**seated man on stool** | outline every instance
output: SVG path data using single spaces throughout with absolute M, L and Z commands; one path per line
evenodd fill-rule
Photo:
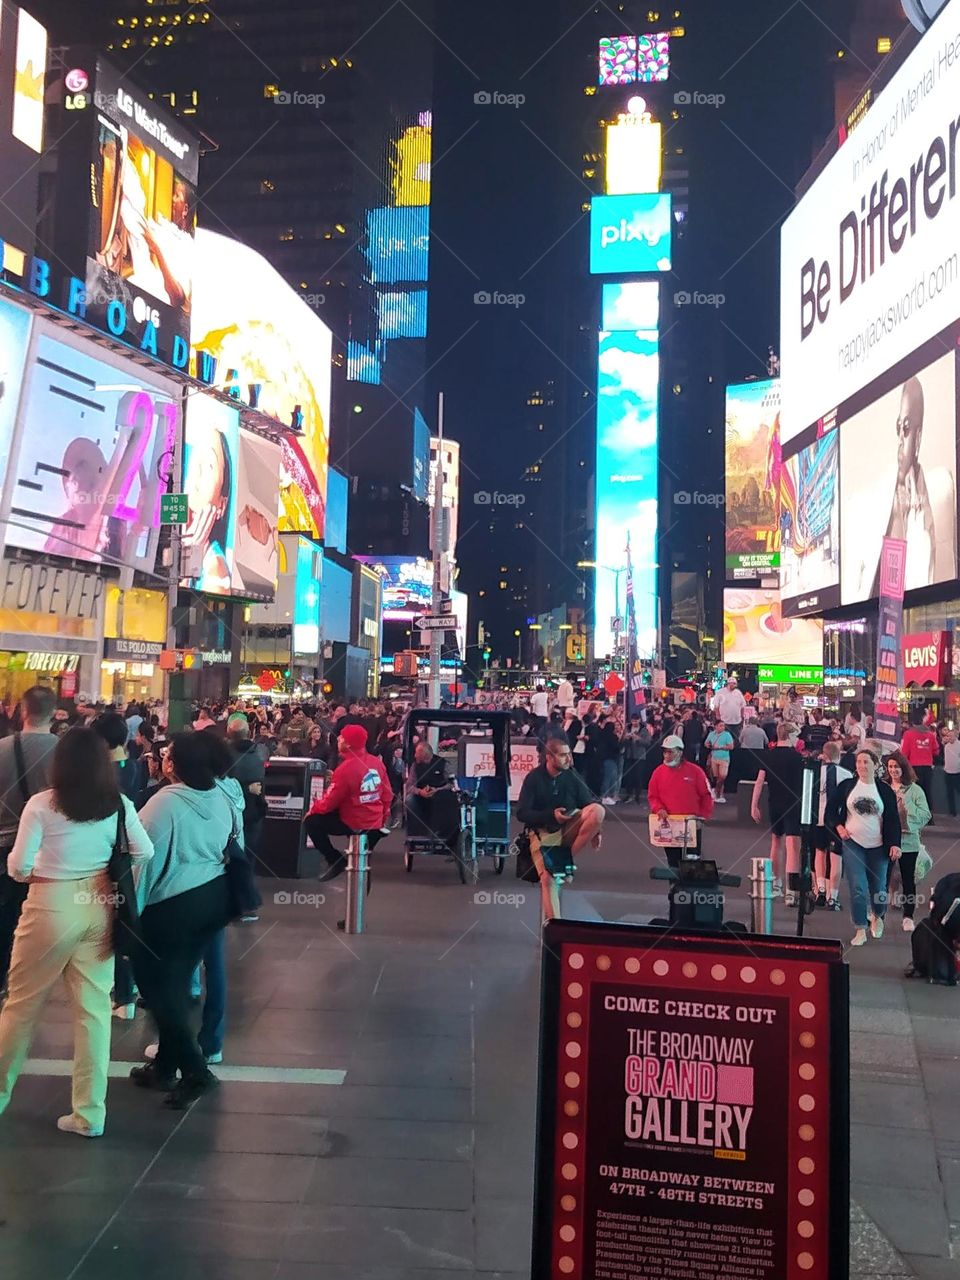
M 361 725 L 349 724 L 342 727 L 338 740 L 338 747 L 341 763 L 333 773 L 329 787 L 312 806 L 305 820 L 306 831 L 314 845 L 327 861 L 328 867 L 319 877 L 320 882 L 332 880 L 346 869 L 346 858 L 331 843 L 330 834 L 346 835 L 356 831 L 367 833 L 368 849 L 372 851 L 388 824 L 392 794 L 390 783 L 382 761 L 367 751 L 368 731 Z
M 559 894 L 551 868 L 571 863 L 588 844 L 599 849 L 605 810 L 595 799 L 580 774 L 573 769 L 572 751 L 568 743 L 552 738 L 546 744 L 544 764 L 528 773 L 522 785 L 517 807 L 517 817 L 521 823 L 538 831 L 541 847 L 545 852 L 546 871 L 540 874 L 541 891 L 544 919 L 554 919 L 559 913 Z
M 445 760 L 435 754 L 426 739 L 417 743 L 406 786 L 406 803 L 408 815 L 408 835 L 418 836 L 425 832 L 445 840 L 450 834 L 448 830 L 452 822 L 455 833 L 459 818 L 459 807 L 450 789 L 451 781 L 447 775 Z

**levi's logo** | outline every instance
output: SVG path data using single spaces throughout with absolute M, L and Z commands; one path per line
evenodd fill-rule
M 912 647 L 906 650 L 904 654 L 905 666 L 909 668 L 924 667 L 931 667 L 936 665 L 939 657 L 938 646 L 934 645 L 930 645 L 923 647 Z

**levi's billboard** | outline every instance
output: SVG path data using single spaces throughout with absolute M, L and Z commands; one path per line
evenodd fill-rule
M 784 223 L 781 236 L 781 435 L 783 445 L 947 327 L 960 315 L 960 204 L 957 167 L 960 160 L 960 0 L 951 0 L 933 29 L 924 36 L 872 104 L 860 125 L 829 161 Z
M 902 641 L 902 653 L 905 684 L 921 685 L 930 684 L 935 687 L 943 687 L 950 683 L 952 668 L 953 634 L 949 631 L 934 631 L 903 636 Z

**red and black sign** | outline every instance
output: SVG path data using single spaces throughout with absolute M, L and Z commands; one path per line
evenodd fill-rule
M 545 930 L 533 1280 L 800 1280 L 846 1280 L 848 1267 L 848 976 L 839 943 L 730 934 L 680 934 L 660 928 L 552 921 Z

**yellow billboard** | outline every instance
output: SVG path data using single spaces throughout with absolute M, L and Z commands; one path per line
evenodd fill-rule
M 624 114 L 619 116 L 616 123 L 608 125 L 606 132 L 606 172 L 605 193 L 613 195 L 627 195 L 658 192 L 660 188 L 662 151 L 662 125 L 650 120 L 649 115 Z
M 420 115 L 418 124 L 407 127 L 395 143 L 396 152 L 392 161 L 394 202 L 396 206 L 424 206 L 430 204 L 431 192 L 431 165 L 432 143 L 431 113 L 425 112 Z

